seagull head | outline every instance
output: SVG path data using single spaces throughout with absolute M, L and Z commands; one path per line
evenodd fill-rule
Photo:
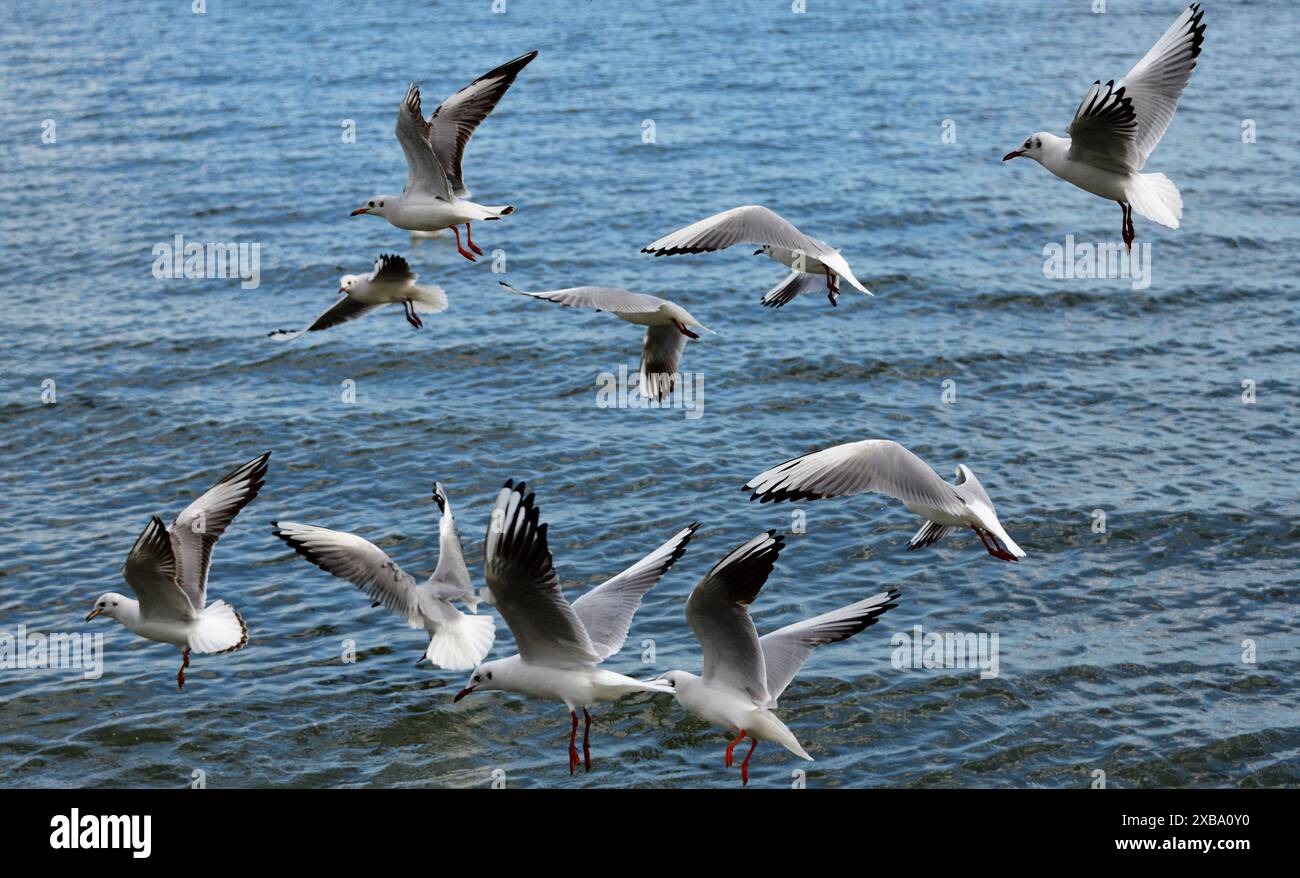
M 339 287 L 339 293 L 345 293 L 353 289 L 360 281 L 361 277 L 357 275 L 344 275 L 340 278 Z
M 109 592 L 104 594 L 98 598 L 92 610 L 84 621 L 89 622 L 101 615 L 116 619 L 118 608 L 122 606 L 126 599 L 121 594 Z
M 1008 153 L 1001 160 L 1005 162 L 1017 157 L 1025 156 L 1040 162 L 1044 141 L 1052 136 L 1045 132 L 1039 132 L 1029 136 L 1018 148 Z
M 651 679 L 654 681 L 666 683 L 673 688 L 674 697 L 677 697 L 682 691 L 690 686 L 697 678 L 692 674 L 688 672 L 680 670 L 671 670 Z
M 770 245 L 764 244 L 758 249 L 754 251 L 753 255 L 764 255 L 770 249 Z
M 366 204 L 351 212 L 352 216 L 364 214 L 371 214 L 383 217 L 387 217 L 387 211 L 386 204 L 395 199 L 395 196 L 379 195 L 367 200 Z
M 475 668 L 467 682 L 466 686 L 453 697 L 453 702 L 457 702 L 473 692 L 480 690 L 493 690 L 502 688 L 501 661 L 483 663 Z

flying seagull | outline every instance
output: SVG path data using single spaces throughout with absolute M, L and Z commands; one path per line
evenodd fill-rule
M 483 254 L 470 237 L 470 222 L 481 220 L 497 220 L 514 212 L 514 206 L 486 206 L 467 200 L 470 194 L 463 177 L 462 163 L 466 146 L 478 126 L 495 107 L 522 69 L 538 55 L 533 51 L 504 64 L 485 74 L 447 99 L 426 121 L 422 115 L 419 86 L 412 82 L 398 110 L 396 134 L 409 167 L 406 186 L 401 195 L 375 195 L 351 215 L 371 214 L 383 217 L 392 225 L 405 230 L 431 232 L 451 228 L 455 234 L 458 252 L 471 261 L 476 261 L 475 254 Z M 458 227 L 466 224 L 468 251 L 461 245 Z
M 473 671 L 466 685 L 452 700 L 457 701 L 476 691 L 503 690 L 563 702 L 571 712 L 571 730 L 568 748 L 570 775 L 581 762 L 590 770 L 589 732 L 591 721 L 587 706 L 638 692 L 672 692 L 667 682 L 639 680 L 599 668 L 600 663 L 620 650 L 643 597 L 682 555 L 699 524 L 686 527 L 634 565 L 569 603 L 563 596 L 547 542 L 547 524 L 539 524 L 539 511 L 525 485 L 507 481 L 499 494 L 485 540 L 485 577 L 495 605 L 514 635 L 519 652 L 507 658 L 484 663 Z M 576 748 L 579 706 L 585 719 L 581 761 Z
M 956 528 L 968 526 L 977 533 L 989 554 L 1005 561 L 1017 561 L 1026 553 L 1007 535 L 985 490 L 967 465 L 956 466 L 956 483 L 948 484 L 920 458 L 895 441 L 870 439 L 836 446 L 798 457 L 772 468 L 751 479 L 744 489 L 752 491 L 751 500 L 769 501 L 808 500 L 878 491 L 902 501 L 909 510 L 926 519 L 926 523 L 909 543 L 909 550 L 932 545 Z
M 1191 76 L 1203 44 L 1205 25 L 1199 4 L 1192 3 L 1121 81 L 1094 82 L 1084 97 L 1068 127 L 1069 140 L 1045 131 L 1032 134 L 1019 148 L 1004 155 L 1003 162 L 1022 156 L 1035 160 L 1059 178 L 1100 197 L 1120 203 L 1122 210 L 1122 237 L 1128 250 L 1135 237 L 1131 211 L 1169 228 L 1178 229 L 1184 203 L 1177 187 L 1164 173 L 1139 173 L 1171 122 L 1180 97 Z
M 136 540 L 121 571 L 137 600 L 110 591 L 98 598 L 86 622 L 102 615 L 115 619 L 138 636 L 173 645 L 182 650 L 182 664 L 177 676 L 178 688 L 183 688 L 191 652 L 217 654 L 237 651 L 245 646 L 249 637 L 244 619 L 222 599 L 207 604 L 208 574 L 215 545 L 242 508 L 254 498 L 264 483 L 270 451 L 231 471 L 188 506 L 167 527 L 156 514 Z
M 773 530 L 751 539 L 728 554 L 697 584 L 686 603 L 686 618 L 703 651 L 703 667 L 701 676 L 677 669 L 663 675 L 682 708 L 737 736 L 726 749 L 725 766 L 732 767 L 734 747 L 748 736 L 752 743 L 741 765 L 742 784 L 747 786 L 749 761 L 760 740 L 777 743 L 803 759 L 813 761 L 792 732 L 774 712 L 778 699 L 816 647 L 848 639 L 873 624 L 883 613 L 897 606 L 898 590 L 887 591 L 830 612 L 798 622 L 759 637 L 748 609 L 771 574 L 784 540 Z
M 379 257 L 370 275 L 344 275 L 340 280 L 339 291 L 341 298 L 306 327 L 297 331 L 279 330 L 269 333 L 269 337 L 278 341 L 293 340 L 308 332 L 324 330 L 361 317 L 388 304 L 400 303 L 404 306 L 407 321 L 417 330 L 424 326 L 419 314 L 439 313 L 448 307 L 448 301 L 443 289 L 435 285 L 417 286 L 418 275 L 412 271 L 404 258 L 398 255 L 384 254 Z
M 698 339 L 699 335 L 691 327 L 713 332 L 695 319 L 692 315 L 679 305 L 652 295 L 614 288 L 580 287 L 541 292 L 527 292 L 516 288 L 505 282 L 498 282 L 507 289 L 519 294 L 571 307 L 583 307 L 608 312 L 627 322 L 647 327 L 640 363 L 640 384 L 643 395 L 650 399 L 662 399 L 674 390 L 681 355 L 688 339 Z
M 769 307 L 781 307 L 802 293 L 819 289 L 824 279 L 830 305 L 836 306 L 841 276 L 866 295 L 873 295 L 856 278 L 840 252 L 824 242 L 804 234 L 779 215 L 763 206 L 750 205 L 735 208 L 716 214 L 656 240 L 641 251 L 659 256 L 718 251 L 739 243 L 760 244 L 754 255 L 764 255 L 791 268 L 791 273 L 762 297 L 762 305 Z
M 458 599 L 475 612 L 477 603 L 462 552 L 462 546 L 448 499 L 440 483 L 434 483 L 433 497 L 441 513 L 438 567 L 426 582 L 420 585 L 376 545 L 354 534 L 288 521 L 273 522 L 274 534 L 311 563 L 365 591 L 377 605 L 399 614 L 411 628 L 424 628 L 430 639 L 419 661 L 426 659 L 438 667 L 454 670 L 474 668 L 489 651 L 494 640 L 495 624 L 489 615 L 465 615 L 451 602 Z

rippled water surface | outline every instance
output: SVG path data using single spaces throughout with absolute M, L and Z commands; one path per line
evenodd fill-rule
M 808 516 L 753 609 L 761 631 L 897 586 L 901 605 L 856 639 L 817 652 L 782 700 L 782 714 L 817 761 L 805 764 L 768 744 L 754 756 L 752 785 L 780 786 L 805 767 L 809 786 L 1088 786 L 1100 769 L 1111 786 L 1267 786 L 1300 784 L 1297 370 L 1297 21 L 1290 2 L 1210 3 L 1205 51 L 1170 130 L 1149 164 L 1179 183 L 1187 208 L 1178 232 L 1137 218 L 1138 240 L 1151 243 L 1151 285 L 1043 277 L 1046 244 L 1117 239 L 1120 209 L 1001 155 L 1034 130 L 1062 131 L 1089 81 L 1120 76 L 1179 13 L 1175 0 L 1114 3 L 1100 16 L 1085 3 L 829 3 L 654 3 L 453 3 L 209 3 L 201 16 L 176 3 L 8 5 L 0 16 L 1 189 L 0 628 L 103 633 L 104 672 L 0 670 L 0 784 L 182 787 L 200 770 L 210 786 L 482 786 L 499 767 L 514 786 L 707 786 L 739 783 L 721 764 L 726 738 L 665 700 L 631 699 L 597 708 L 592 774 L 567 777 L 564 707 L 495 693 L 449 703 L 465 675 L 414 667 L 423 640 L 348 586 L 299 560 L 271 535 L 271 519 L 299 518 L 367 535 L 419 577 L 436 565 L 435 477 L 451 492 L 476 580 L 491 501 L 507 477 L 536 487 L 561 577 L 573 595 L 619 570 L 693 519 L 705 525 L 684 558 L 649 596 L 613 669 L 642 676 L 700 661 L 681 609 L 692 585 L 728 549 L 764 528 L 790 529 L 796 508 Z M 490 261 L 464 262 L 446 237 L 417 247 L 380 219 L 347 215 L 373 193 L 401 191 L 405 171 L 392 120 L 409 78 L 423 82 L 426 108 L 485 70 L 534 47 L 541 51 L 471 143 L 465 172 L 478 200 L 518 205 L 515 216 L 474 228 L 479 245 L 504 254 L 507 279 L 527 289 L 603 283 L 671 296 L 720 333 L 689 345 L 682 366 L 704 376 L 704 415 L 598 408 L 596 375 L 636 364 L 640 332 L 604 314 L 563 310 L 502 292 Z M 120 563 L 151 513 L 169 517 L 228 468 L 271 449 L 270 480 L 217 547 L 210 594 L 235 604 L 253 633 L 242 653 L 196 657 L 184 693 L 175 690 L 176 651 L 84 617 L 100 592 L 121 589 Z M 878 495 L 785 506 L 750 504 L 739 489 L 756 472 L 804 451 L 875 435 L 899 439 L 947 476 L 962 461 L 978 472 L 1028 559 L 1012 566 L 989 558 L 969 532 L 914 554 L 904 551 L 917 520 Z M 841 249 L 876 296 L 805 297 L 774 313 L 756 301 L 784 270 L 744 249 L 659 260 L 637 252 L 651 239 L 720 209 L 762 202 Z M 405 252 L 424 279 L 445 286 L 452 306 L 414 333 L 395 308 L 288 346 L 267 340 L 267 330 L 304 323 L 332 302 L 340 273 L 365 271 L 380 251 Z M 175 237 L 260 244 L 260 282 L 154 279 L 151 248 Z M 999 635 L 999 672 L 896 669 L 890 638 L 915 628 Z M 494 655 L 514 651 L 504 625 Z

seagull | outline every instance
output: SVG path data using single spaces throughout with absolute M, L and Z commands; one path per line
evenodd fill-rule
M 178 689 L 183 689 L 190 652 L 220 654 L 240 650 L 249 642 L 246 621 L 222 599 L 207 605 L 206 593 L 209 570 L 214 546 L 242 508 L 254 498 L 264 483 L 270 451 L 231 471 L 188 506 L 167 526 L 155 514 L 135 542 L 121 571 L 137 600 L 110 591 L 99 597 L 85 622 L 102 615 L 115 619 L 132 632 L 149 640 L 171 644 L 182 650 L 182 664 L 177 676 Z
M 280 330 L 269 333 L 269 337 L 278 341 L 294 340 L 305 333 L 327 329 L 363 316 L 388 304 L 401 302 L 404 307 L 407 321 L 417 330 L 424 326 L 419 314 L 437 313 L 448 309 L 448 300 L 441 286 L 417 286 L 418 275 L 412 271 L 404 258 L 398 255 L 382 254 L 369 275 L 345 275 L 341 277 L 339 291 L 341 298 L 304 329 L 294 331 Z
M 1193 72 L 1204 38 L 1203 10 L 1193 2 L 1121 81 L 1094 82 L 1080 103 L 1067 130 L 1072 139 L 1061 138 L 1049 132 L 1034 132 L 1019 148 L 1004 155 L 1003 162 L 1022 156 L 1035 160 L 1059 178 L 1100 197 L 1118 202 L 1123 211 L 1122 236 L 1128 251 L 1135 237 L 1131 211 L 1169 228 L 1178 229 L 1183 205 L 1178 188 L 1164 173 L 1139 174 L 1171 122 L 1180 97 Z
M 647 327 L 640 363 L 640 380 L 643 393 L 650 399 L 662 399 L 675 389 L 680 357 L 688 339 L 698 339 L 699 335 L 689 327 L 695 327 L 714 334 L 679 305 L 655 296 L 616 288 L 578 287 L 542 292 L 527 292 L 516 288 L 505 282 L 498 282 L 507 289 L 519 294 L 571 307 L 588 307 L 608 312 L 627 322 Z
M 686 618 L 703 651 L 702 676 L 676 669 L 660 677 L 669 683 L 682 708 L 738 736 L 726 747 L 725 766 L 732 767 L 734 747 L 748 736 L 752 743 L 741 765 L 742 785 L 748 785 L 748 764 L 760 739 L 776 743 L 805 760 L 813 761 L 792 732 L 774 713 L 779 698 L 816 647 L 844 640 L 872 625 L 884 612 L 897 606 L 898 590 L 889 590 L 827 613 L 779 629 L 759 638 L 748 610 L 773 569 L 784 538 L 772 530 L 754 537 L 728 554 L 697 584 L 686 603 Z
M 495 107 L 520 72 L 539 53 L 532 51 L 494 69 L 452 95 L 426 120 L 422 117 L 419 86 L 412 82 L 398 110 L 396 135 L 405 155 L 408 167 L 407 184 L 401 195 L 376 195 L 350 215 L 372 214 L 383 217 L 393 226 L 406 230 L 430 232 L 451 228 L 454 232 L 459 253 L 471 261 L 476 261 L 475 254 L 483 254 L 470 237 L 470 222 L 481 220 L 497 220 L 514 212 L 514 206 L 487 206 L 466 200 L 471 195 L 463 180 L 462 163 L 466 145 L 479 125 Z M 468 251 L 460 244 L 459 224 L 466 224 Z
M 671 686 L 663 681 L 642 681 L 597 667 L 602 661 L 620 650 L 643 596 L 680 558 L 699 525 L 693 523 L 629 568 L 579 597 L 571 606 L 563 597 L 547 541 L 547 524 L 539 524 L 539 511 L 525 484 L 507 481 L 499 494 L 485 540 L 485 577 L 496 607 L 514 635 L 520 653 L 475 667 L 466 685 L 452 700 L 457 702 L 476 690 L 509 691 L 562 702 L 569 708 L 572 722 L 568 748 L 570 775 L 580 764 L 576 744 L 579 706 L 585 719 L 582 761 L 588 771 L 591 767 L 589 736 L 591 720 L 587 706 L 638 692 L 672 692 Z
M 451 603 L 458 599 L 476 613 L 477 601 L 463 556 L 461 542 L 447 495 L 440 483 L 434 483 L 433 496 L 441 514 L 439 556 L 436 570 L 424 584 L 417 586 L 412 576 L 401 569 L 383 550 L 363 538 L 349 533 L 287 521 L 272 522 L 275 534 L 301 556 L 327 572 L 348 581 L 365 591 L 375 603 L 400 615 L 412 629 L 423 627 L 431 639 L 417 663 L 426 659 L 438 667 L 453 670 L 473 669 L 491 650 L 496 628 L 491 616 L 465 615 Z
M 824 278 L 830 305 L 836 306 L 841 276 L 867 296 L 873 295 L 856 278 L 840 252 L 824 242 L 804 234 L 783 218 L 766 207 L 752 205 L 733 208 L 699 221 L 659 239 L 641 250 L 659 256 L 718 251 L 739 243 L 760 244 L 754 255 L 764 255 L 791 268 L 791 273 L 762 297 L 762 304 L 767 307 L 781 307 L 802 293 L 818 290 Z
M 963 464 L 956 467 L 956 482 L 950 485 L 918 457 L 894 440 L 871 439 L 839 445 L 798 457 L 760 473 L 745 486 L 759 502 L 814 499 L 878 491 L 902 501 L 909 510 L 926 519 L 926 523 L 909 542 L 909 551 L 934 544 L 956 528 L 969 526 L 978 535 L 991 556 L 1011 562 L 1025 557 L 1025 552 L 1004 532 L 991 500 L 970 468 Z

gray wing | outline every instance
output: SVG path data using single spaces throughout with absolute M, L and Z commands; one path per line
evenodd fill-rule
M 362 317 L 384 306 L 384 303 L 376 304 L 368 304 L 360 302 L 345 294 L 304 329 L 294 331 L 280 330 L 269 333 L 269 337 L 278 341 L 290 341 L 306 333 L 327 329 Z
M 579 597 L 571 606 L 582 622 L 597 652 L 602 660 L 619 651 L 625 642 L 632 619 L 640 605 L 643 597 L 682 556 L 689 542 L 700 525 L 693 523 L 626 570 Z
M 765 705 L 770 701 L 764 657 L 748 608 L 770 575 L 783 544 L 783 537 L 774 531 L 769 531 L 752 539 L 730 552 L 696 585 L 686 604 L 686 618 L 701 646 L 703 657 L 702 680 L 720 684 L 745 693 L 757 705 Z
M 770 707 L 775 707 L 778 699 L 815 648 L 819 646 L 844 640 L 872 625 L 884 612 L 897 606 L 898 590 L 890 590 L 818 616 L 779 629 L 761 637 L 759 641 L 765 660 L 767 689 L 771 699 Z
M 579 287 L 539 292 L 531 292 L 520 290 L 505 282 L 499 282 L 501 286 L 515 293 L 571 307 L 591 308 L 618 314 L 644 314 L 657 312 L 666 301 L 655 296 L 614 288 L 590 287 Z
M 1198 4 L 1191 4 L 1120 82 L 1094 83 L 1080 104 L 1068 130 L 1072 138 L 1070 152 L 1072 158 L 1119 173 L 1135 172 L 1141 169 L 1170 124 L 1179 99 L 1192 73 L 1204 39 L 1203 13 Z
M 198 613 L 206 607 L 206 584 L 213 550 L 216 543 L 240 511 L 257 495 L 265 480 L 270 451 L 229 472 L 179 514 L 168 529 L 177 568 L 177 581 Z
M 839 445 L 792 459 L 755 476 L 744 488 L 753 492 L 751 498 L 762 501 L 808 500 L 870 492 L 882 493 L 911 505 L 920 505 L 962 516 L 967 506 L 961 496 L 923 461 L 895 441 L 874 439 Z
M 641 393 L 651 399 L 662 399 L 673 391 L 678 373 L 680 357 L 684 350 L 687 338 L 674 324 L 652 326 L 647 328 L 640 364 Z
M 462 543 L 447 495 L 439 482 L 434 485 L 434 499 L 441 513 L 438 565 L 426 585 L 439 598 L 445 600 L 459 599 L 465 602 L 472 611 L 476 611 L 477 601 L 463 554 Z
M 418 275 L 412 271 L 405 259 L 399 255 L 393 254 L 381 254 L 376 261 L 370 278 L 370 282 L 389 283 L 399 283 L 406 282 L 413 283 L 418 279 Z
M 395 132 L 408 164 L 408 180 L 403 195 L 413 192 L 449 201 L 453 195 L 443 166 L 434 153 L 430 140 L 431 125 L 422 118 L 419 87 L 412 82 L 399 108 Z
M 1148 52 L 1126 75 L 1121 83 L 1131 98 L 1137 115 L 1137 147 L 1140 170 L 1169 126 L 1177 106 L 1178 101 L 1192 74 L 1204 40 L 1205 25 L 1203 21 L 1204 12 L 1197 3 L 1192 3 L 1179 17 Z
M 142 617 L 149 620 L 188 621 L 195 618 L 198 612 L 178 583 L 178 567 L 173 550 L 173 543 L 160 517 L 153 516 L 132 547 L 122 569 L 122 576 L 139 600 Z
M 770 245 L 815 255 L 836 252 L 823 242 L 804 234 L 782 217 L 765 207 L 752 205 L 734 208 L 703 219 L 657 240 L 641 250 L 658 256 L 717 251 L 741 243 Z
M 493 603 L 513 633 L 521 656 L 525 661 L 557 667 L 591 666 L 601 659 L 579 618 L 562 594 L 547 542 L 547 525 L 538 523 L 539 513 L 531 493 L 526 494 L 526 484 L 508 481 L 500 492 L 493 511 L 485 540 L 485 579 L 493 598 Z
M 826 282 L 824 276 L 797 271 L 792 271 L 788 276 L 764 295 L 761 301 L 765 307 L 780 307 L 788 303 L 801 294 L 820 292 L 826 288 Z
M 532 51 L 500 66 L 485 74 L 457 92 L 441 104 L 429 119 L 430 133 L 429 140 L 434 153 L 441 163 L 452 191 L 457 197 L 466 198 L 471 194 L 463 180 L 462 163 L 466 145 L 478 126 L 492 111 L 523 68 L 537 56 L 537 51 Z
M 288 521 L 272 522 L 275 535 L 308 561 L 335 576 L 346 580 L 361 589 L 376 603 L 398 614 L 412 627 L 421 627 L 418 599 L 413 578 L 399 567 L 382 549 L 361 537 L 345 532 Z

